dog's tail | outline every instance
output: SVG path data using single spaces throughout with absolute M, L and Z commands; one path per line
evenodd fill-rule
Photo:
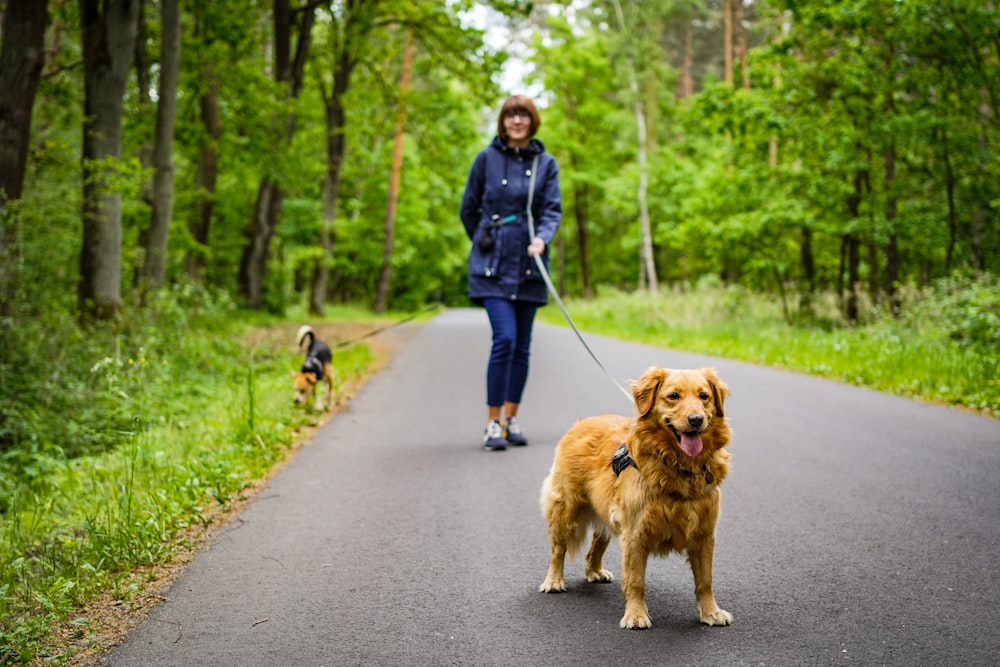
M 305 341 L 308 340 L 308 347 L 311 347 L 315 339 L 315 334 L 311 326 L 307 325 L 304 325 L 300 327 L 296 336 L 296 342 L 300 350 L 304 345 Z

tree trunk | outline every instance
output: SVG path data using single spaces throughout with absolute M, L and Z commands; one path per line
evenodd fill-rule
M 383 313 L 387 310 L 391 273 L 391 265 L 396 215 L 403 162 L 404 134 L 407 117 L 407 96 L 409 92 L 414 51 L 413 28 L 408 28 L 400 89 L 400 103 L 394 135 L 394 148 L 390 176 L 384 228 L 383 253 L 374 309 L 375 313 Z
M 248 232 L 248 243 L 243 252 L 240 269 L 240 284 L 250 309 L 263 310 L 264 302 L 263 284 L 266 273 L 267 258 L 271 239 L 275 230 L 284 195 L 282 188 L 273 179 L 265 178 L 260 182 L 255 201 L 251 226 Z
M 945 259 L 945 274 L 950 276 L 954 257 L 954 253 L 958 238 L 958 219 L 955 198 L 956 181 L 952 165 L 946 129 L 942 129 L 940 140 L 943 153 L 942 157 L 945 170 L 945 187 L 946 193 L 948 233 L 949 239 Z
M 242 255 L 239 279 L 241 291 L 250 308 L 260 310 L 264 304 L 263 285 L 267 270 L 270 244 L 279 221 L 284 194 L 282 187 L 272 176 L 266 175 L 261 178 L 250 224 L 247 230 L 247 244 Z M 311 28 L 315 19 L 316 4 L 311 2 L 299 10 L 293 10 L 290 0 L 274 0 L 274 10 L 273 14 L 275 50 L 275 80 L 286 85 L 286 100 L 298 99 L 304 83 L 304 69 L 311 40 Z M 275 129 L 279 134 L 280 143 L 285 146 L 290 144 L 295 132 L 296 114 L 290 111 L 283 119 L 275 117 Z M 301 12 L 301 20 L 298 26 L 298 40 L 293 54 L 292 49 L 293 35 L 293 22 L 296 11 Z
M 845 318 L 852 323 L 858 322 L 858 286 L 860 278 L 860 241 L 852 231 L 844 235 L 844 242 L 847 268 L 847 294 L 845 308 Z M 867 176 L 863 170 L 857 170 L 853 178 L 853 191 L 847 200 L 848 218 L 853 221 L 860 217 L 860 205 L 863 199 L 863 189 Z
M 203 281 L 205 270 L 211 223 L 214 209 L 219 160 L 219 148 L 222 136 L 221 116 L 219 102 L 219 88 L 218 77 L 213 68 L 209 67 L 202 76 L 208 86 L 200 99 L 200 114 L 204 133 L 202 137 L 198 152 L 196 183 L 196 198 L 191 217 L 188 222 L 188 228 L 197 248 L 188 251 L 185 262 L 185 270 L 194 279 Z
M 804 225 L 801 229 L 801 237 L 800 256 L 804 282 L 803 291 L 810 296 L 815 292 L 816 286 L 816 273 L 815 260 L 813 252 L 813 235 L 812 231 L 809 227 Z
M 736 49 L 739 58 L 741 70 L 742 84 L 744 89 L 750 89 L 750 82 L 746 36 L 743 19 L 743 0 L 735 0 L 735 6 L 733 20 L 734 27 L 736 32 Z
M 14 310 L 17 288 L 17 269 L 20 259 L 20 227 L 17 201 L 22 197 L 31 130 L 31 119 L 38 85 L 45 59 L 44 36 L 47 20 L 47 0 L 10 0 L 3 13 L 0 48 L 0 122 L 0 315 L 9 316 Z
M 885 185 L 887 194 L 886 207 L 886 221 L 889 228 L 889 236 L 886 248 L 886 282 L 885 289 L 889 297 L 890 308 L 894 317 L 899 317 L 901 304 L 898 292 L 900 268 L 900 261 L 898 243 L 898 232 L 896 228 L 897 206 L 897 199 L 893 191 L 895 187 L 895 145 L 894 140 L 890 139 L 885 154 Z
M 110 319 L 121 310 L 121 275 L 122 209 L 121 194 L 110 189 L 109 174 L 121 157 L 121 143 L 123 104 L 138 26 L 139 0 L 106 0 L 102 14 L 99 0 L 81 0 L 85 88 L 83 154 L 83 241 L 81 253 L 78 305 L 83 318 Z
M 635 117 L 637 129 L 637 157 L 639 180 L 637 196 L 639 209 L 641 243 L 640 257 L 641 267 L 640 287 L 644 286 L 643 277 L 645 281 L 645 285 L 654 295 L 658 293 L 658 285 L 653 248 L 651 226 L 647 197 L 648 193 L 647 134 L 646 121 L 642 98 L 640 94 L 634 60 L 631 55 L 627 55 L 629 86 L 633 102 L 633 113 Z M 620 1 L 613 0 L 622 36 L 627 36 L 630 32 L 626 24 Z
M 683 98 L 691 97 L 694 93 L 694 87 L 692 71 L 693 63 L 693 28 L 692 21 L 688 21 L 685 27 L 684 50 L 681 75 L 679 81 L 679 93 L 678 97 Z
M 343 163 L 346 150 L 346 112 L 343 105 L 343 99 L 348 90 L 352 73 L 358 61 L 358 50 L 365 47 L 368 35 L 374 24 L 374 12 L 379 8 L 373 4 L 357 4 L 349 3 L 343 16 L 343 24 L 337 32 L 342 35 L 335 52 L 331 89 L 328 93 L 320 82 L 326 113 L 327 151 L 327 166 L 323 193 L 324 209 L 320 240 L 323 251 L 323 255 L 314 270 L 310 298 L 310 313 L 322 314 L 328 290 L 330 266 L 337 237 L 334 225 L 337 215 Z M 356 210 L 351 214 L 356 217 L 360 212 Z
M 173 210 L 174 190 L 174 169 L 172 159 L 179 66 L 180 39 L 179 0 L 160 0 L 162 25 L 159 90 L 153 159 L 154 172 L 153 181 L 153 208 L 148 232 L 143 275 L 143 290 L 156 290 L 164 283 L 169 233 Z
M 593 288 L 591 283 L 589 257 L 586 208 L 586 196 L 587 188 L 586 184 L 579 184 L 573 188 L 574 213 L 576 218 L 577 240 L 578 251 L 580 262 L 582 295 L 586 298 L 590 298 L 594 296 Z
M 310 314 L 322 315 L 328 290 L 330 262 L 333 256 L 336 237 L 334 223 L 336 219 L 341 184 L 343 163 L 346 149 L 346 112 L 343 105 L 343 99 L 349 87 L 350 77 L 356 62 L 355 55 L 345 46 L 336 59 L 332 88 L 329 92 L 323 91 L 326 125 L 327 149 L 327 164 L 323 197 L 323 219 L 320 239 L 323 255 L 314 270 L 309 303 Z M 345 25 L 345 32 L 350 27 Z
M 733 0 L 724 0 L 723 6 L 724 18 L 724 79 L 727 84 L 731 86 L 734 84 L 733 61 L 733 11 L 732 4 Z

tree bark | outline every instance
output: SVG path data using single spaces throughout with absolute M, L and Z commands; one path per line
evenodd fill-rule
M 724 0 L 723 10 L 724 14 L 724 78 L 725 82 L 731 86 L 734 84 L 733 61 L 734 63 L 733 44 L 733 11 L 732 4 L 733 0 Z
M 576 220 L 577 244 L 580 264 L 582 297 L 589 298 L 595 296 L 591 282 L 587 228 L 586 197 L 587 185 L 579 184 L 573 188 L 574 211 Z
M 895 141 L 890 138 L 885 153 L 885 185 L 887 194 L 886 205 L 886 220 L 889 230 L 889 235 L 885 251 L 886 255 L 886 261 L 885 290 L 889 297 L 890 309 L 894 317 L 898 317 L 900 313 L 901 303 L 898 292 L 900 269 L 900 262 L 898 242 L 898 232 L 896 228 L 897 206 L 897 198 L 893 191 L 895 184 Z
M 736 33 L 736 49 L 739 58 L 741 70 L 742 85 L 744 89 L 750 89 L 750 82 L 746 36 L 743 19 L 743 4 L 742 0 L 735 0 L 735 8 L 733 14 L 733 22 Z
M 846 255 L 847 282 L 846 289 L 845 318 L 852 323 L 857 322 L 859 312 L 858 303 L 858 286 L 860 279 L 860 241 L 853 232 L 849 232 L 844 235 L 844 251 Z M 848 219 L 854 221 L 860 217 L 860 206 L 863 199 L 863 189 L 868 175 L 862 170 L 857 170 L 853 178 L 853 191 L 847 200 Z
M 270 244 L 279 221 L 284 192 L 280 184 L 270 174 L 261 178 L 250 223 L 246 233 L 248 241 L 242 256 L 239 278 L 240 289 L 250 308 L 260 310 L 264 304 L 263 284 L 266 275 Z M 314 22 L 317 3 L 311 1 L 298 10 L 293 10 L 290 0 L 275 0 L 273 13 L 275 48 L 275 80 L 286 85 L 286 100 L 298 99 L 304 83 L 304 69 L 311 40 L 311 29 Z M 295 132 L 296 114 L 290 111 L 284 118 L 275 118 L 275 130 L 279 133 L 280 145 L 290 144 Z M 292 49 L 294 17 L 296 11 L 301 12 L 301 19 L 298 28 L 298 38 L 293 55 Z
M 121 194 L 110 189 L 108 176 L 120 159 L 124 97 L 138 26 L 139 0 L 105 0 L 102 13 L 100 0 L 81 0 L 85 87 L 83 153 L 83 243 L 81 253 L 78 304 L 81 316 L 100 320 L 114 318 L 121 309 L 121 275 L 122 209 Z
M 196 198 L 192 213 L 188 223 L 188 230 L 197 247 L 188 251 L 185 261 L 185 269 L 189 276 L 200 281 L 204 279 L 211 224 L 214 209 L 222 129 L 219 99 L 219 85 L 217 73 L 210 65 L 202 75 L 207 87 L 200 97 L 200 114 L 203 130 L 203 134 L 198 152 L 196 183 Z
M 31 130 L 31 120 L 38 85 L 45 59 L 44 37 L 47 20 L 47 0 L 10 0 L 2 15 L 2 42 L 0 46 L 0 122 L 0 315 L 7 316 L 13 314 L 17 289 L 17 269 L 20 259 L 20 227 L 17 201 L 22 197 Z
M 658 294 L 658 282 L 653 251 L 651 224 L 647 200 L 648 194 L 647 131 L 645 114 L 638 84 L 635 63 L 631 55 L 627 55 L 627 62 L 629 86 L 633 102 L 633 113 L 635 117 L 637 130 L 637 162 L 639 177 L 637 195 L 639 211 L 640 233 L 640 288 L 645 278 L 645 285 L 653 295 Z M 625 20 L 620 1 L 613 0 L 622 36 L 627 36 L 630 32 Z
M 174 192 L 174 168 L 172 158 L 175 120 L 181 34 L 179 8 L 179 0 L 160 0 L 161 10 L 161 49 L 159 91 L 155 137 L 152 159 L 154 169 L 152 198 L 153 206 L 150 224 L 146 238 L 145 259 L 143 275 L 143 291 L 157 289 L 164 283 L 169 233 L 173 210 Z
M 679 80 L 679 93 L 678 97 L 682 98 L 691 97 L 694 93 L 694 87 L 692 71 L 693 63 L 693 28 L 692 21 L 689 20 L 685 27 L 684 53 L 682 63 L 682 71 Z
M 394 136 L 394 148 L 390 174 L 384 230 L 382 261 L 374 306 L 374 311 L 379 314 L 384 313 L 387 309 L 391 275 L 391 263 L 394 239 L 395 223 L 402 169 L 405 131 L 407 116 L 407 97 L 410 87 L 414 49 L 413 28 L 408 28 L 407 33 L 400 89 L 400 100 Z
M 328 92 L 321 86 L 325 109 L 327 141 L 327 164 L 323 196 L 323 217 L 320 240 L 322 255 L 314 269 L 310 292 L 309 309 L 311 314 L 322 315 L 330 281 L 330 265 L 336 241 L 335 223 L 341 186 L 342 170 L 346 147 L 346 111 L 343 105 L 343 99 L 348 90 L 352 73 L 358 61 L 358 49 L 362 48 L 373 23 L 374 6 L 352 2 L 347 5 L 335 54 L 331 88 Z

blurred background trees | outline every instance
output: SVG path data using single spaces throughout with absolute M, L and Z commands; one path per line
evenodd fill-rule
M 863 0 L 808 2 L 717 0 L 458 1 L 432 0 L 180 0 L 10 0 L 1 3 L 0 80 L 6 93 L 0 103 L 0 303 L 9 323 L 59 310 L 86 321 L 114 321 L 165 288 L 189 282 L 234 295 L 247 307 L 277 312 L 298 304 L 319 315 L 327 303 L 353 302 L 377 309 L 412 309 L 432 300 L 464 305 L 466 239 L 455 214 L 471 158 L 489 140 L 501 97 L 527 90 L 543 107 L 541 138 L 562 164 L 566 220 L 556 245 L 555 280 L 567 295 L 592 296 L 602 289 L 686 289 L 701 282 L 741 286 L 783 298 L 791 318 L 809 311 L 819 293 L 835 293 L 847 321 L 857 321 L 871 305 L 897 310 L 899 289 L 967 272 L 996 272 L 1000 255 L 997 92 L 1000 82 L 996 3 Z

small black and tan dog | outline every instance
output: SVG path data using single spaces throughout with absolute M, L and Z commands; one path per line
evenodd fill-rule
M 308 325 L 303 325 L 299 330 L 296 337 L 297 346 L 301 349 L 308 343 L 307 355 L 300 371 L 295 374 L 294 383 L 295 391 L 294 400 L 295 404 L 309 404 L 310 395 L 317 410 L 325 410 L 330 408 L 333 391 L 333 380 L 332 353 L 330 347 L 325 343 L 317 338 L 313 329 Z M 324 382 L 326 386 L 326 398 L 325 403 L 321 404 L 318 386 L 320 382 Z

